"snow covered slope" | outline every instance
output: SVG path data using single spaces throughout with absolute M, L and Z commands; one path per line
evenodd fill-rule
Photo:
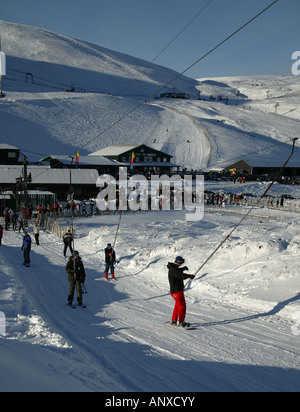
M 48 154 L 74 154 L 80 148 L 82 154 L 87 154 L 111 144 L 128 144 L 145 143 L 159 150 L 167 151 L 174 156 L 174 162 L 188 168 L 198 169 L 230 163 L 232 159 L 239 160 L 247 154 L 293 138 L 300 135 L 298 98 L 300 91 L 299 77 L 260 76 L 249 78 L 242 77 L 193 80 L 183 76 L 167 87 L 191 94 L 190 101 L 148 99 L 178 75 L 174 71 L 113 51 L 41 29 L 0 21 L 0 29 L 2 37 L 2 48 L 7 56 L 7 75 L 3 79 L 3 89 L 8 96 L 0 101 L 1 141 L 10 143 L 23 149 L 34 161 Z M 256 154 L 265 163 L 270 159 L 276 159 L 283 163 L 291 147 L 286 145 Z M 147 98 L 149 103 L 141 104 Z M 199 90 L 201 99 L 197 101 Z M 224 101 L 228 96 L 228 106 Z M 73 93 L 65 92 L 74 89 Z
M 260 209 L 240 227 L 187 290 L 188 318 L 197 329 L 187 332 L 168 328 L 163 324 L 171 317 L 173 302 L 169 294 L 166 265 L 177 255 L 183 255 L 193 274 L 237 222 L 245 208 L 207 210 L 204 219 L 196 223 L 186 222 L 184 212 L 152 212 L 123 215 L 116 250 L 120 262 L 116 271 L 118 283 L 104 281 L 103 249 L 115 236 L 119 215 L 109 215 L 77 220 L 76 245 L 86 266 L 88 294 L 84 296 L 88 309 L 66 307 L 68 284 L 61 240 L 45 231 L 41 231 L 41 246 L 33 245 L 31 269 L 22 267 L 21 234 L 6 231 L 0 251 L 0 310 L 6 316 L 6 336 L 0 336 L 0 391 L 205 391 L 300 391 L 299 346 L 300 299 L 299 294 L 299 213 Z M 2 47 L 7 56 L 7 74 L 2 84 L 7 97 L 0 100 L 1 141 L 18 146 L 34 159 L 49 154 L 74 154 L 79 147 L 82 154 L 98 150 L 112 143 L 144 143 L 170 152 L 178 163 L 195 168 L 219 164 L 262 148 L 299 136 L 299 78 L 267 77 L 193 80 L 184 78 L 176 82 L 176 88 L 192 95 L 190 101 L 152 100 L 134 109 L 174 76 L 174 72 L 103 48 L 42 30 L 0 21 Z M 283 164 L 290 150 L 289 145 L 256 154 L 266 163 L 276 156 Z M 263 184 L 250 188 L 260 195 Z M 292 187 L 294 197 L 300 198 L 298 187 Z M 218 95 L 228 96 L 228 103 L 218 99 Z M 201 90 L 200 96 L 207 100 L 197 100 L 197 89 Z M 297 148 L 294 158 L 300 158 Z M 273 190 L 283 190 L 278 184 Z M 73 94 L 65 90 L 75 88 Z
M 120 263 L 116 268 L 117 282 L 104 281 L 104 246 L 113 240 L 119 219 L 118 215 L 107 216 L 76 220 L 77 229 L 76 244 L 86 266 L 87 275 L 86 286 L 88 293 L 84 297 L 87 309 L 69 308 L 66 304 L 68 285 L 62 242 L 52 234 L 41 231 L 41 246 L 32 245 L 31 268 L 22 267 L 21 236 L 17 233 L 5 232 L 4 245 L 0 247 L 0 310 L 5 313 L 7 322 L 6 337 L 0 336 L 0 391 L 145 391 L 150 392 L 173 391 L 300 391 L 300 385 L 298 320 L 300 320 L 298 215 L 277 211 L 277 220 L 248 219 L 191 284 L 186 293 L 188 310 L 187 318 L 197 329 L 192 331 L 173 330 L 163 324 L 171 318 L 174 301 L 170 298 L 166 264 L 179 254 L 185 256 L 190 274 L 194 272 L 237 221 L 237 217 L 211 210 L 200 223 L 186 223 L 183 212 L 152 212 L 123 215 L 116 251 Z M 268 211 L 261 211 L 263 217 Z
M 180 128 L 181 116 L 156 107 L 144 105 L 103 134 L 105 130 L 129 112 L 133 110 L 147 97 L 167 90 L 163 86 L 177 75 L 174 71 L 125 55 L 40 29 L 0 21 L 0 28 L 2 35 L 2 47 L 7 56 L 7 75 L 3 80 L 3 88 L 8 96 L 0 102 L 1 139 L 10 141 L 28 151 L 37 153 L 36 158 L 41 154 L 73 152 L 81 147 L 83 155 L 100 149 L 112 143 L 146 143 L 151 144 L 154 140 L 161 141 L 169 127 L 170 136 L 180 137 L 184 128 L 188 131 L 196 128 L 186 120 Z M 177 90 L 196 95 L 196 87 L 197 81 L 183 77 L 171 84 L 169 90 L 175 86 Z M 65 92 L 75 87 L 75 93 Z
M 14 77 L 16 83 L 11 83 L 11 90 L 20 91 L 20 84 L 25 80 L 22 74 L 31 73 L 27 82 L 27 90 L 33 93 L 36 89 L 30 87 L 31 80 L 40 86 L 40 90 L 53 92 L 56 86 L 60 91 L 72 86 L 77 90 L 88 91 L 121 96 L 133 95 L 146 97 L 168 82 L 176 73 L 169 69 L 156 65 L 152 65 L 148 62 L 98 46 L 38 28 L 0 21 L 0 28 L 2 36 L 2 49 L 8 57 L 8 77 Z M 194 87 L 197 81 L 183 77 L 174 85 L 179 89 L 187 89 L 186 92 L 195 92 Z M 23 84 L 24 90 L 26 90 L 26 84 Z
M 300 136 L 300 107 L 299 103 L 300 85 L 300 78 L 295 77 L 261 76 L 247 78 L 239 77 L 211 79 L 199 79 L 200 85 L 196 87 L 201 91 L 199 101 L 192 100 L 176 103 L 164 101 L 164 106 L 171 108 L 175 106 L 176 110 L 192 117 L 200 125 L 205 135 L 211 146 L 209 161 L 210 167 L 224 167 L 232 164 L 242 159 L 253 165 L 268 166 L 284 164 L 291 152 L 291 139 Z M 298 142 L 295 155 L 289 166 L 299 167 L 300 151 Z M 189 136 L 191 143 L 198 141 L 196 136 Z M 284 144 L 276 146 L 280 141 Z M 219 101 L 219 95 L 223 99 Z M 226 97 L 229 97 L 226 105 Z

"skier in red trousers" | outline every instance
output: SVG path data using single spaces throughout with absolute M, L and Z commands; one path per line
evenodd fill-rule
M 186 261 L 180 256 L 176 257 L 174 264 L 169 262 L 167 266 L 169 270 L 168 276 L 170 285 L 170 292 L 172 297 L 175 301 L 175 305 L 173 313 L 171 325 L 176 326 L 183 327 L 188 327 L 191 325 L 185 321 L 186 313 L 186 303 L 184 295 L 184 279 L 194 279 L 196 275 L 191 275 L 183 273 L 184 271 L 188 270 L 188 267 L 181 267 Z

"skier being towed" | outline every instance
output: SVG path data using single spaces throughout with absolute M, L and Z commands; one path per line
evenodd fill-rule
M 186 261 L 180 256 L 176 257 L 174 264 L 169 262 L 167 266 L 169 270 L 168 276 L 170 285 L 170 292 L 172 297 L 175 301 L 175 305 L 173 313 L 171 325 L 185 328 L 191 325 L 185 321 L 186 313 L 186 303 L 184 295 L 184 279 L 194 279 L 196 275 L 191 275 L 183 273 L 184 271 L 188 270 L 188 267 L 181 267 Z

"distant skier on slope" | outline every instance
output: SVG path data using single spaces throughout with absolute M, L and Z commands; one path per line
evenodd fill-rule
M 78 306 L 82 306 L 82 291 L 81 284 L 85 282 L 86 275 L 84 266 L 82 261 L 79 255 L 78 251 L 74 251 L 68 262 L 66 266 L 66 271 L 68 274 L 69 288 L 68 299 L 68 303 L 71 307 L 73 305 L 73 301 L 75 289 L 76 286 L 77 298 Z
M 191 325 L 185 321 L 186 313 L 186 303 L 184 295 L 184 279 L 194 279 L 196 276 L 183 273 L 186 270 L 188 270 L 188 267 L 181 267 L 186 261 L 180 256 L 176 257 L 174 264 L 169 262 L 167 266 L 169 270 L 168 276 L 170 285 L 170 292 L 172 297 L 175 301 L 175 305 L 172 317 L 171 325 L 176 326 L 183 327 L 188 327 Z
M 33 232 L 35 236 L 36 244 L 38 247 L 40 243 L 39 242 L 39 228 L 37 223 L 35 223 L 33 231 Z

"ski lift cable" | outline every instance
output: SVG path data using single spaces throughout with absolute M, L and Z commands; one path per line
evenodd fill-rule
M 209 0 L 194 17 L 177 33 L 173 39 L 169 41 L 169 42 L 155 57 L 151 62 L 151 64 L 155 62 L 175 41 L 191 24 L 195 21 L 214 0 Z
M 201 9 L 173 38 L 152 60 L 146 67 L 148 70 L 152 65 L 170 46 L 204 11 L 214 0 L 209 0 Z M 61 90 L 65 90 L 69 85 L 62 82 L 59 82 L 35 75 L 34 74 L 34 79 L 38 79 L 48 83 L 38 83 L 35 81 L 34 85 L 44 86 L 47 87 L 51 86 L 52 88 Z M 105 94 L 105 91 L 100 91 L 92 90 L 84 88 L 74 87 L 74 91 L 83 91 L 89 93 L 94 93 Z M 131 69 L 136 70 L 137 74 L 136 78 L 132 80 L 132 82 L 137 81 L 140 77 L 142 73 L 136 69 L 132 65 Z M 7 67 L 12 71 L 24 75 L 28 73 L 13 68 L 11 67 Z M 107 106 L 107 109 L 113 105 L 117 101 L 115 100 Z M 121 96 L 127 90 L 129 86 L 121 91 Z M 61 87 L 53 86 L 55 84 Z
M 150 68 L 151 66 L 170 46 L 193 22 L 208 6 L 214 0 L 210 0 L 201 9 L 180 31 L 152 60 L 146 68 Z M 56 81 L 43 77 L 34 74 L 34 79 L 42 80 L 42 81 L 47 83 L 40 83 L 34 82 L 34 85 L 49 87 L 49 86 L 55 89 L 64 90 L 71 85 L 65 83 Z M 88 93 L 95 93 L 104 94 L 104 91 L 98 91 L 85 88 L 74 87 L 74 91 L 84 91 Z M 8 69 L 13 72 L 23 75 L 29 74 L 25 72 L 8 66 Z M 132 81 L 136 81 L 141 77 L 141 72 L 133 67 L 133 69 L 137 71 L 137 77 Z M 125 92 L 128 87 L 121 91 L 121 95 Z M 117 101 L 115 100 L 108 106 L 108 108 Z M 0 51 L 1 49 L 1 38 L 0 40 Z M 54 86 L 54 84 L 58 85 L 61 87 Z
M 250 214 L 256 206 L 257 207 L 260 203 L 262 198 L 264 198 L 267 194 L 275 182 L 282 173 L 290 160 L 294 154 L 295 144 L 298 139 L 299 138 L 294 138 L 293 141 L 292 151 L 289 157 L 285 163 L 275 177 L 271 183 L 255 204 L 249 210 L 242 218 L 234 228 L 226 236 L 219 244 L 200 267 L 196 270 L 195 275 L 195 277 L 217 252 L 223 245 L 231 236 Z M 186 284 L 184 289 L 186 289 L 191 280 L 190 278 Z
M 279 1 L 280 0 L 274 0 L 270 5 L 266 7 L 238 29 L 221 42 L 214 47 L 208 52 L 201 57 L 183 71 L 170 80 L 157 90 L 153 94 L 149 96 L 132 109 L 122 116 L 101 132 L 92 139 L 79 148 L 81 150 L 86 147 L 95 140 L 126 118 L 135 111 L 139 108 L 150 99 L 152 98 L 176 80 L 183 75 L 193 67 L 203 60 L 230 39 L 259 17 Z M 213 0 L 210 0 L 201 10 L 186 26 L 171 42 L 172 43 L 195 19 L 210 3 Z M 169 46 L 167 45 L 165 49 Z
M 276 4 L 280 0 L 275 0 L 261 11 L 226 38 L 198 59 L 192 64 L 185 69 L 185 70 L 178 74 L 168 82 L 166 83 L 147 98 L 139 103 L 139 104 L 122 116 L 117 120 L 110 125 L 92 139 L 83 145 L 81 148 L 82 149 L 89 145 L 95 140 L 118 124 L 130 115 L 137 110 L 150 99 L 157 95 L 159 93 L 180 77 L 184 75 L 188 71 L 215 51 L 216 50 L 229 40 L 236 35 L 255 20 Z
M 278 2 L 280 0 L 275 0 L 268 6 L 256 15 L 225 39 L 191 65 L 182 72 L 176 76 L 150 96 L 145 100 L 141 102 L 136 106 L 125 114 L 92 139 L 80 147 L 79 150 L 81 150 L 85 148 L 102 135 L 126 118 L 134 112 L 150 99 L 159 93 L 159 92 L 172 83 L 205 58 L 234 36 L 264 13 Z M 44 170 L 41 174 L 46 173 Z
M 209 0 L 193 18 L 171 39 L 168 43 L 151 61 L 145 68 L 147 69 L 151 68 L 153 64 L 175 41 L 205 10 L 214 0 Z M 137 71 L 137 76 L 132 81 L 132 83 L 139 80 L 139 79 L 143 73 L 143 72 L 136 70 L 133 66 L 133 69 Z M 117 101 L 116 97 L 107 107 L 106 105 L 106 111 L 114 105 Z M 121 95 L 123 95 L 130 86 L 128 86 L 121 90 Z M 144 100 L 142 104 L 147 100 L 151 98 L 150 97 L 145 100 Z M 163 86 L 161 90 L 166 87 L 168 86 Z M 107 132 L 105 130 L 103 133 Z M 100 136 L 96 136 L 96 138 L 98 137 Z M 102 114 L 103 116 L 103 111 Z

